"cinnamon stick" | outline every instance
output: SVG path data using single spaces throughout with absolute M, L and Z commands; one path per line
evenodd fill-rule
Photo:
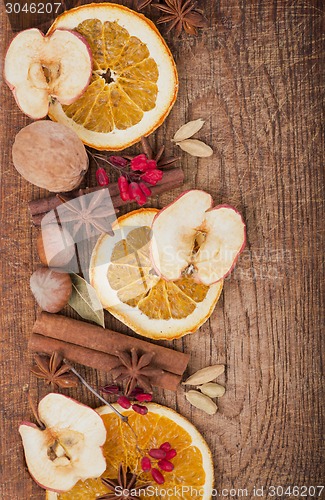
M 69 359 L 69 360 L 101 371 L 108 372 L 119 364 L 118 358 L 109 354 L 80 346 L 34 333 L 32 333 L 29 342 L 29 349 L 33 352 L 39 352 L 51 355 L 54 351 L 58 351 L 65 358 Z M 181 380 L 181 376 L 173 373 L 162 370 L 160 374 L 156 376 L 152 376 L 150 380 L 153 386 L 159 387 L 167 390 L 176 391 Z
M 50 211 L 59 206 L 63 202 L 55 195 L 38 200 L 36 200 L 29 202 L 29 208 L 34 225 L 39 226 L 44 216 Z M 184 183 L 184 171 L 180 168 L 172 168 L 172 169 L 164 171 L 164 175 L 161 181 L 151 188 L 152 196 L 155 196 L 162 193 L 180 186 Z M 118 208 L 130 202 L 124 201 L 120 198 L 118 185 L 117 183 L 113 183 L 108 186 L 98 186 L 90 188 L 81 189 L 70 192 L 68 195 L 71 199 L 103 189 L 108 189 L 112 199 L 113 207 Z
M 76 362 L 105 371 L 109 371 L 120 363 L 117 357 L 118 351 L 128 351 L 133 347 L 140 353 L 151 352 L 155 353 L 153 363 L 155 367 L 162 370 L 161 375 L 154 380 L 153 384 L 166 389 L 176 390 L 189 361 L 189 355 L 139 339 L 135 338 L 110 330 L 59 315 L 42 312 L 35 322 L 29 344 L 29 348 L 34 351 L 50 353 L 59 349 L 65 357 Z

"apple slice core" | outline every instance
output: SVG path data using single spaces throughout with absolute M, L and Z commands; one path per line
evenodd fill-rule
M 75 32 L 68 30 L 56 30 L 49 36 L 45 36 L 39 29 L 34 28 L 20 32 L 12 41 L 6 55 L 4 67 L 4 75 L 8 85 L 13 92 L 16 102 L 23 112 L 34 119 L 40 119 L 46 116 L 48 112 L 50 98 L 56 98 L 63 104 L 70 104 L 80 97 L 87 87 L 91 78 L 92 68 L 92 60 L 90 48 L 85 39 Z
M 191 260 L 194 243 L 197 232 L 204 222 L 206 211 L 212 207 L 213 201 L 211 195 L 203 191 L 197 190 L 192 190 L 183 194 L 172 203 L 160 211 L 156 216 L 152 225 L 152 241 L 151 254 L 153 263 L 157 272 L 167 280 L 175 280 L 181 277 L 182 271 L 187 268 Z
M 30 423 L 24 423 L 20 425 L 19 430 L 23 443 L 27 465 L 30 473 L 34 479 L 42 488 L 59 492 L 69 491 L 79 480 L 98 477 L 106 470 L 106 462 L 101 448 L 106 441 L 106 431 L 103 421 L 95 411 L 88 407 L 63 395 L 51 393 L 41 400 L 38 407 L 40 420 L 46 425 L 45 431 Z
M 212 208 L 212 199 L 209 194 L 199 190 L 191 190 L 181 195 L 172 203 L 159 212 L 154 219 L 152 226 L 151 258 L 156 272 L 165 279 L 173 281 L 179 279 L 183 273 L 191 273 L 199 282 L 209 286 L 221 280 L 231 272 L 240 253 L 245 246 L 246 238 L 246 229 L 242 217 L 234 208 L 224 205 Z

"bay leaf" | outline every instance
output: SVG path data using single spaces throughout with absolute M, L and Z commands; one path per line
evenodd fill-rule
M 177 143 L 185 140 L 190 138 L 202 128 L 205 122 L 204 120 L 200 119 L 192 121 L 191 121 L 182 126 L 175 134 L 173 141 Z
M 88 282 L 78 275 L 74 273 L 70 274 L 72 282 L 72 293 L 69 301 L 69 305 L 84 319 L 91 321 L 105 328 L 103 307 L 100 302 L 95 290 Z
M 195 157 L 209 157 L 213 155 L 213 151 L 212 148 L 203 142 L 195 139 L 189 139 L 179 142 L 177 142 L 177 145 L 184 151 Z

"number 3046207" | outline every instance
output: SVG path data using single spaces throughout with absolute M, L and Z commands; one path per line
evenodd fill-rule
M 61 2 L 57 2 L 51 3 L 50 2 L 44 3 L 29 3 L 8 2 L 6 5 L 6 12 L 9 14 L 31 13 L 32 14 L 57 14 L 59 10 L 62 6 Z

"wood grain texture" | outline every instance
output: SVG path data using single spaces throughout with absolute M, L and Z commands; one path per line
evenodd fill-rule
M 158 392 L 155 397 L 158 402 L 171 406 L 192 421 L 204 435 L 214 454 L 217 488 L 247 488 L 251 499 L 253 486 L 286 485 L 318 485 L 324 480 L 321 439 L 324 416 L 321 355 L 324 350 L 321 328 L 324 323 L 324 265 L 323 258 L 324 184 L 322 118 L 323 77 L 322 68 L 324 46 L 322 0 L 207 0 L 200 2 L 211 24 L 198 38 L 166 36 L 178 65 L 180 80 L 180 95 L 171 115 L 155 136 L 158 142 L 170 137 L 185 121 L 202 117 L 208 121 L 200 134 L 216 151 L 212 159 L 197 160 L 184 154 L 181 161 L 186 175 L 185 189 L 195 187 L 209 191 L 217 203 L 230 203 L 244 214 L 248 229 L 248 245 L 235 271 L 225 284 L 224 292 L 211 319 L 196 334 L 175 342 L 175 347 L 191 354 L 190 372 L 212 363 L 225 363 L 227 367 L 223 380 L 228 392 L 219 402 L 220 411 L 215 417 L 208 417 L 188 405 L 181 388 L 177 394 Z M 0 499 L 44 499 L 44 494 L 30 478 L 26 469 L 17 428 L 20 420 L 32 418 L 23 389 L 29 383 L 34 401 L 46 394 L 44 386 L 29 375 L 31 358 L 25 347 L 37 312 L 29 288 L 29 277 L 38 264 L 35 248 L 36 231 L 30 224 L 27 202 L 46 193 L 28 184 L 14 170 L 11 160 L 11 147 L 15 134 L 30 121 L 17 108 L 8 88 L 1 82 L 1 107 L 1 226 L 1 448 L 2 460 Z M 0 27 L 2 62 L 6 47 L 13 36 L 6 14 L 2 11 Z M 85 368 L 82 372 L 94 386 L 107 380 L 106 375 Z M 180 193 L 179 189 L 155 199 L 151 206 L 162 207 Z M 93 406 L 98 403 L 81 388 L 68 393 Z M 131 334 L 126 327 L 107 315 L 107 327 Z M 172 144 L 167 143 L 169 153 L 173 150 Z

